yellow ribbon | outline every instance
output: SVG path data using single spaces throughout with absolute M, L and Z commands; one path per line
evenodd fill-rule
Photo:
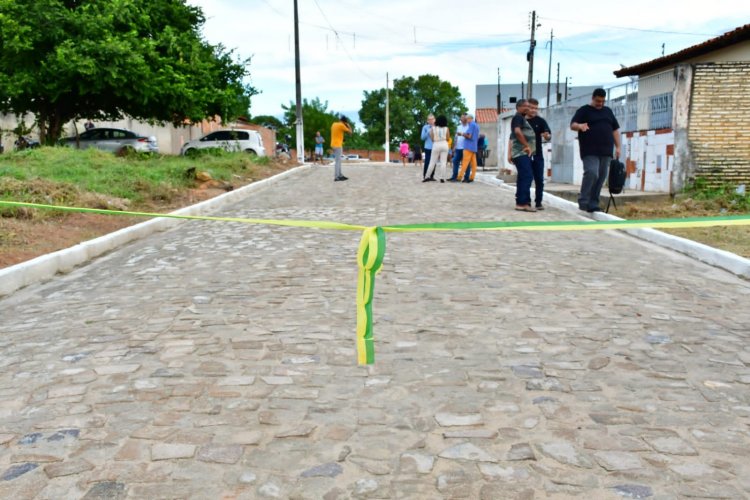
M 671 219 L 599 221 L 509 221 L 455 222 L 429 223 L 371 227 L 325 221 L 286 220 L 199 216 L 96 209 L 77 207 L 68 207 L 0 200 L 0 206 L 35 208 L 116 215 L 233 222 L 340 230 L 363 230 L 357 256 L 358 263 L 356 345 L 359 364 L 374 364 L 374 350 L 372 304 L 374 291 L 375 275 L 381 270 L 385 249 L 385 232 L 413 232 L 466 230 L 475 231 L 505 231 L 512 230 L 535 231 L 558 231 L 657 228 L 677 228 L 750 225 L 750 215 Z
M 372 304 L 374 290 L 375 276 L 382 268 L 382 264 L 385 251 L 385 233 L 381 227 L 369 227 L 363 231 L 358 250 L 357 259 L 359 268 L 357 290 L 357 312 L 356 341 L 359 365 L 374 363 L 374 350 Z

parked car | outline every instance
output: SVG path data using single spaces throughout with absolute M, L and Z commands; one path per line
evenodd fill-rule
M 19 136 L 14 142 L 14 146 L 16 150 L 20 150 L 40 148 L 40 142 L 27 136 Z
M 119 154 L 126 153 L 132 151 L 137 152 L 158 153 L 159 150 L 157 141 L 154 136 L 146 137 L 125 129 L 107 128 L 93 128 L 80 134 L 77 142 L 76 137 L 68 137 L 61 140 L 63 145 L 74 148 L 80 143 L 80 149 L 94 148 Z
M 246 152 L 252 155 L 261 156 L 266 156 L 266 152 L 262 142 L 262 138 L 258 132 L 253 130 L 221 130 L 210 133 L 200 139 L 188 141 L 181 147 L 181 155 L 188 155 L 202 149 L 215 148 L 219 148 L 229 152 Z

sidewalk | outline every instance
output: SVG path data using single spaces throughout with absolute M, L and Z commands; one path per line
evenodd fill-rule
M 239 498 L 565 498 L 740 498 L 750 495 L 750 329 L 750 283 L 685 257 L 615 232 L 461 232 L 388 234 L 384 267 L 377 280 L 373 305 L 376 365 L 357 367 L 354 340 L 357 233 L 199 221 L 191 221 L 131 244 L 45 284 L 29 286 L 0 301 L 0 498 Z M 336 221 L 367 225 L 441 221 L 516 220 L 570 220 L 570 215 L 551 208 L 534 214 L 515 212 L 512 192 L 481 184 L 422 183 L 415 167 L 370 164 L 343 166 L 348 182 L 333 182 L 332 167 L 309 168 L 256 192 L 218 215 Z

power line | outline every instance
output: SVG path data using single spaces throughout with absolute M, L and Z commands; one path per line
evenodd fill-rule
M 716 34 L 696 33 L 671 31 L 650 29 L 646 29 L 612 25 L 591 23 L 544 17 L 545 20 L 580 25 L 593 26 L 614 29 L 630 31 L 644 32 L 664 34 L 711 37 L 716 36 Z
M 345 44 L 342 41 L 341 45 L 345 53 L 349 59 L 362 74 L 369 79 L 374 80 L 375 78 L 370 75 L 362 69 L 360 65 L 355 61 L 347 49 Z M 333 27 L 325 13 L 318 3 L 318 0 L 314 0 L 314 2 L 324 19 L 330 28 L 334 33 L 338 41 L 341 42 L 340 36 L 338 31 Z

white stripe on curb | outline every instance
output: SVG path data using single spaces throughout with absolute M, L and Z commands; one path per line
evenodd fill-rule
M 19 289 L 31 284 L 49 280 L 59 273 L 68 273 L 76 267 L 101 255 L 133 241 L 170 228 L 186 221 L 177 219 L 155 218 L 76 245 L 72 247 L 41 256 L 31 260 L 0 270 L 0 297 L 9 295 Z M 170 213 L 178 215 L 201 215 L 234 203 L 243 198 L 250 192 L 265 188 L 299 171 L 312 168 L 312 165 L 303 165 L 262 180 L 250 184 L 238 189 Z
M 631 229 L 621 231 L 628 234 L 655 244 L 664 248 L 673 250 L 712 266 L 720 268 L 746 279 L 750 279 L 750 259 L 694 241 L 665 233 L 654 229 Z M 595 213 L 588 217 L 584 216 L 575 203 L 545 192 L 544 198 L 548 205 L 562 210 L 583 219 L 608 220 L 624 220 L 618 217 L 602 212 Z M 478 173 L 477 178 L 484 183 L 497 186 L 507 190 L 515 191 L 515 187 L 510 186 L 492 175 Z

